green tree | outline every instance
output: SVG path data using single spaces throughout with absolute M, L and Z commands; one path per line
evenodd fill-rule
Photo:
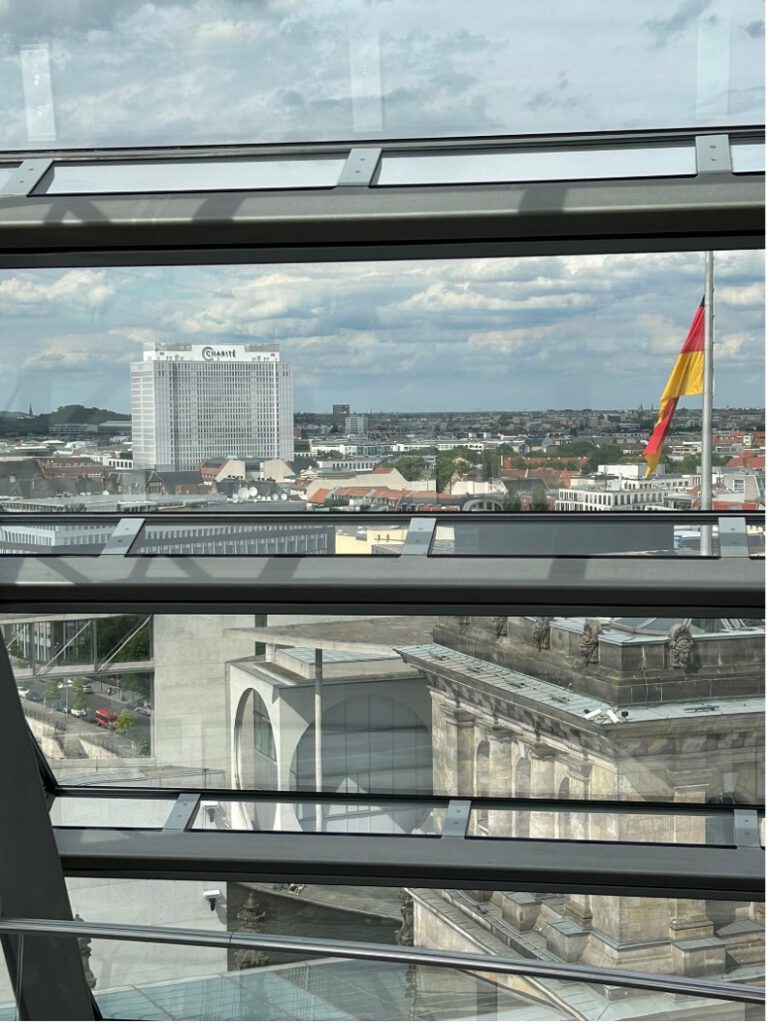
M 532 489 L 531 505 L 530 507 L 532 512 L 543 512 L 547 511 L 547 495 L 546 490 L 543 485 L 537 485 Z
M 71 705 L 75 710 L 87 710 L 87 699 L 84 690 L 84 686 L 85 680 L 81 677 L 75 677 L 72 689 L 72 696 Z
M 122 710 L 115 723 L 115 732 L 119 734 L 125 733 L 135 725 L 134 717 L 126 710 Z
M 44 680 L 43 689 L 43 695 L 46 704 L 55 704 L 58 700 L 58 687 L 56 679 L 48 677 Z
M 505 512 L 517 512 L 521 511 L 522 505 L 520 496 L 518 492 L 513 491 L 506 494 L 503 500 L 503 508 Z

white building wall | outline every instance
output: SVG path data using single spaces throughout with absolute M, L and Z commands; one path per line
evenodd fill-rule
M 290 364 L 280 361 L 278 351 L 243 345 L 223 349 L 190 345 L 169 349 L 146 349 L 143 362 L 132 364 L 132 400 L 134 468 L 193 469 L 203 460 L 230 457 L 293 459 L 293 422 L 292 369 Z

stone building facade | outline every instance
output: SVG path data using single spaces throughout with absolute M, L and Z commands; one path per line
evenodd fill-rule
M 438 619 L 433 643 L 401 649 L 402 658 L 426 676 L 432 697 L 433 767 L 435 793 L 454 796 L 529 796 L 575 800 L 590 799 L 659 800 L 672 803 L 757 802 L 763 800 L 764 746 L 764 629 L 736 620 L 481 618 Z M 413 890 L 416 945 L 501 952 L 642 971 L 730 978 L 761 984 L 764 954 L 764 905 L 711 903 L 700 900 L 512 892 L 480 893 Z M 471 828 L 477 835 L 697 843 L 717 840 L 712 819 L 670 814 L 588 815 L 575 809 L 567 812 L 494 810 L 474 813 Z M 614 1019 L 638 1019 L 657 998 L 605 990 Z M 690 1013 L 670 997 L 663 1015 L 675 1018 Z M 723 1007 L 698 1006 L 696 1019 L 718 1018 Z M 580 1015 L 561 992 L 563 1009 Z M 563 987 L 547 982 L 547 999 Z

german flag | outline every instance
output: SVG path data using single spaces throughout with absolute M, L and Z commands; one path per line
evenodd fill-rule
M 705 300 L 702 298 L 660 401 L 658 418 L 650 439 L 642 454 L 648 464 L 646 478 L 654 473 L 662 454 L 664 442 L 680 397 L 688 395 L 703 394 L 704 370 L 704 324 Z

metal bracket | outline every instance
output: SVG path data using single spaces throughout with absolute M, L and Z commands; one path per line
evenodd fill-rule
M 0 195 L 5 196 L 26 196 L 30 195 L 51 167 L 53 163 L 52 159 L 42 158 L 24 160 L 3 186 Z
M 163 831 L 186 831 L 190 824 L 196 812 L 200 799 L 200 794 L 181 794 L 177 799 L 163 827 Z
M 731 174 L 732 170 L 729 135 L 724 134 L 696 136 L 695 142 L 696 154 L 697 174 Z
M 472 804 L 471 800 L 451 800 L 447 808 L 444 825 L 442 832 L 442 838 L 447 838 L 454 837 L 465 838 L 469 822 L 469 818 Z
M 432 539 L 438 522 L 435 518 L 411 519 L 401 555 L 428 555 Z
M 747 527 L 746 518 L 742 517 L 738 518 L 721 518 L 718 522 L 720 553 L 720 557 L 749 557 L 749 551 L 746 531 Z
M 757 810 L 738 809 L 734 811 L 733 820 L 734 842 L 737 847 L 761 847 Z
M 370 187 L 374 175 L 379 163 L 381 155 L 381 148 L 362 147 L 351 149 L 336 186 L 353 187 Z
M 101 555 L 117 555 L 124 556 L 128 554 L 144 524 L 144 518 L 124 518 L 119 520 L 113 532 L 101 551 Z

